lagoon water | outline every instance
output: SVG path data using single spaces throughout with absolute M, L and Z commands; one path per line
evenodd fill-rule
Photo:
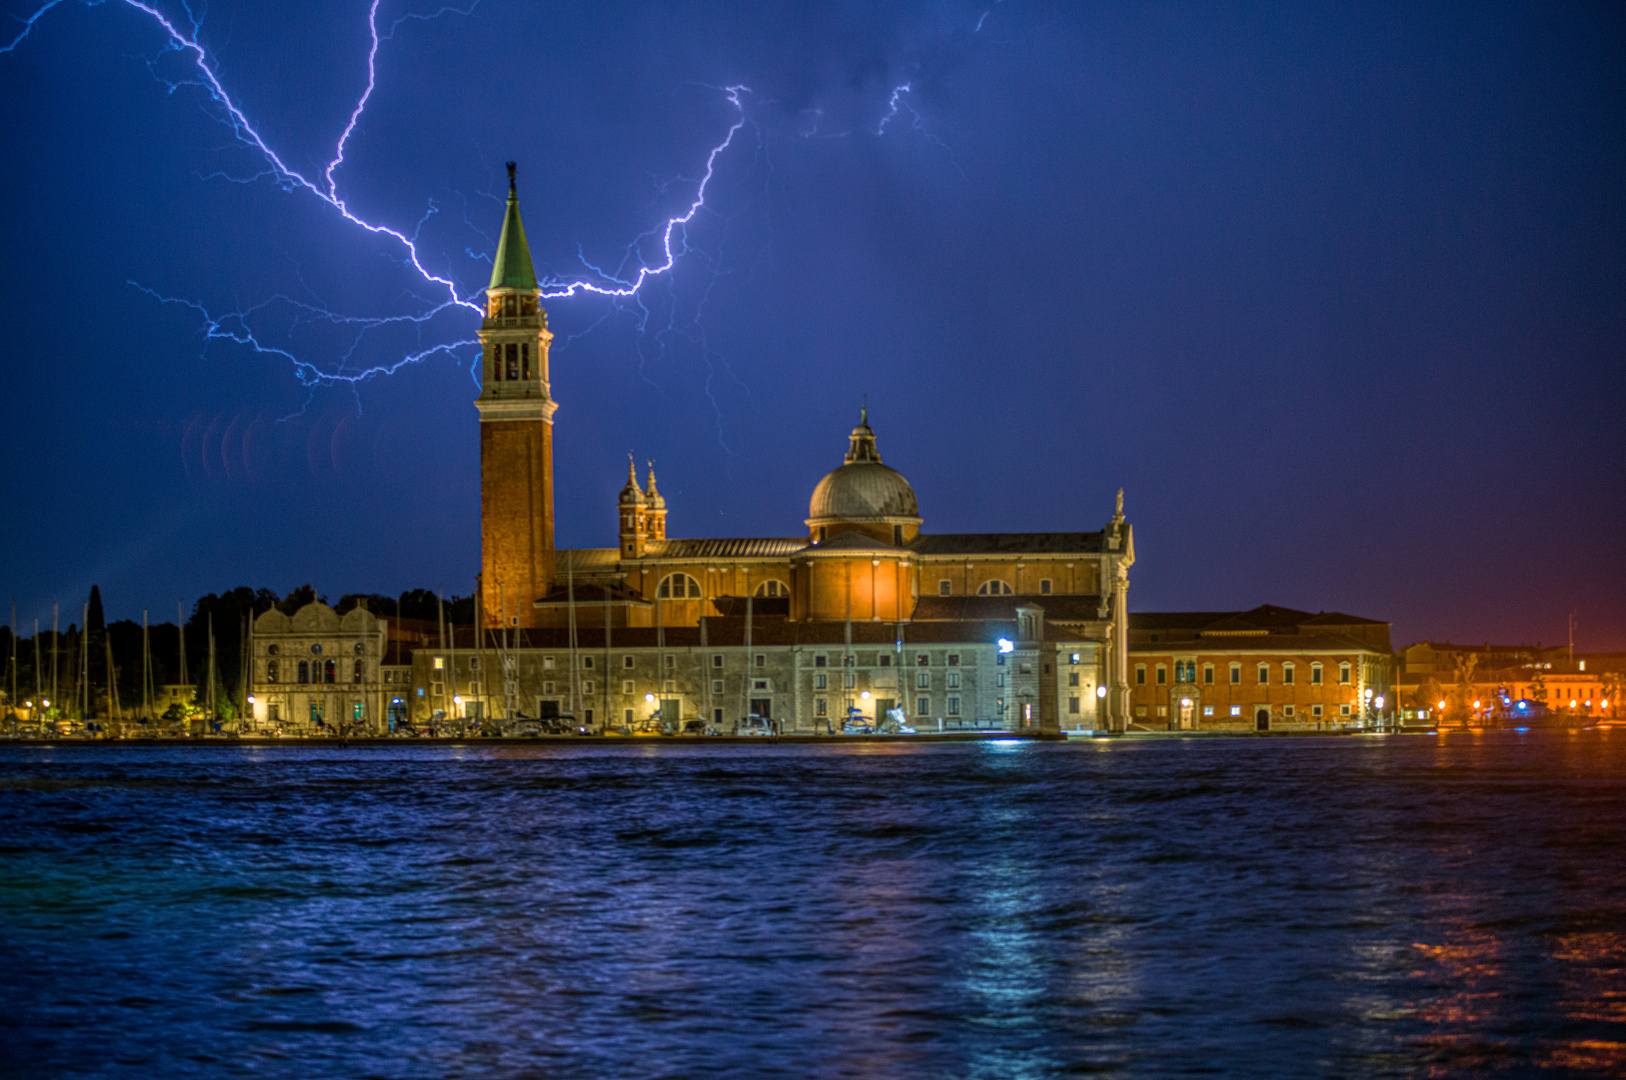
M 0 748 L 0 1074 L 24 1076 L 497 1077 L 800 1077 L 1283 1076 L 1626 1075 L 1626 732 L 1495 733 L 1438 737 L 1210 739 L 1057 744 L 621 745 L 357 748 Z

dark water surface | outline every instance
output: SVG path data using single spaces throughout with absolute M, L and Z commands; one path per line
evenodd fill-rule
M 679 745 L 494 748 L 0 748 L 0 1070 L 8 1075 L 505 1077 L 806 1076 L 1015 1078 L 1074 1074 L 1283 1076 L 1626 1075 L 1626 731 L 1439 737 L 1199 740 L 1070 744 Z

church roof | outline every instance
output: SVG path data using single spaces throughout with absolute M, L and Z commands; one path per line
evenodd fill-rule
M 861 415 L 860 424 L 850 432 L 850 444 L 843 465 L 828 473 L 817 485 L 810 500 L 808 520 L 810 524 L 825 521 L 861 521 L 879 518 L 919 519 L 918 501 L 912 486 L 900 473 L 882 463 L 873 429 L 867 424 L 867 405 Z
M 493 271 L 488 289 L 506 289 L 537 290 L 537 281 L 518 207 L 513 163 L 509 163 L 510 187 L 501 235 L 493 264 Z
M 918 554 L 929 556 L 988 554 L 1033 554 L 1064 553 L 1094 554 L 1104 551 L 1103 532 L 947 534 L 921 534 L 909 546 Z
M 650 542 L 646 547 L 645 560 L 728 558 L 741 557 L 762 557 L 777 558 L 786 557 L 806 547 L 808 541 L 802 537 L 789 538 L 749 538 L 669 539 Z

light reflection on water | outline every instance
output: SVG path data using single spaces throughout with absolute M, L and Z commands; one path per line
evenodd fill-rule
M 1423 738 L 939 745 L 678 744 L 364 749 L 0 749 L 0 1053 L 21 1075 L 745 1076 L 1034 1077 L 1093 1071 L 1111 1075 L 1626 1075 L 1626 738 L 1495 732 Z

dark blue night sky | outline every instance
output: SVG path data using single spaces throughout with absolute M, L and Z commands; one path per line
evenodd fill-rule
M 1626 19 L 1617 5 L 1087 5 L 1040 3 L 543 5 L 493 1 L 428 19 L 438 2 L 382 0 L 376 88 L 337 173 L 339 195 L 362 217 L 417 235 L 425 264 L 472 296 L 488 275 L 510 158 L 539 275 L 593 278 L 661 260 L 656 229 L 691 203 L 708 154 L 740 116 L 723 88 L 740 85 L 745 124 L 724 152 L 674 268 L 629 303 L 590 297 L 551 301 L 560 546 L 611 546 L 627 451 L 655 460 L 676 536 L 797 535 L 816 480 L 838 463 L 866 393 L 884 457 L 916 485 L 927 532 L 1099 529 L 1121 485 L 1140 554 L 1130 598 L 1136 610 L 1248 608 L 1263 602 L 1393 620 L 1396 640 L 1561 640 L 1575 610 L 1578 649 L 1626 649 Z M 63 0 L 0 60 L 4 316 L 0 336 L 5 458 L 0 590 L 17 596 L 25 633 L 56 597 L 73 613 L 96 582 L 114 619 L 240 585 L 393 593 L 420 586 L 467 594 L 478 566 L 478 447 L 470 346 L 360 382 L 302 383 L 289 357 L 207 337 L 204 310 L 319 371 L 350 375 L 474 337 L 464 310 L 379 325 L 318 319 L 421 316 L 445 297 L 402 263 L 399 245 L 364 233 L 306 191 L 287 191 L 239 141 L 151 17 L 124 4 Z M 197 32 L 236 103 L 292 168 L 318 178 L 366 82 L 367 4 L 210 3 Z M 191 33 L 182 6 L 159 6 Z

